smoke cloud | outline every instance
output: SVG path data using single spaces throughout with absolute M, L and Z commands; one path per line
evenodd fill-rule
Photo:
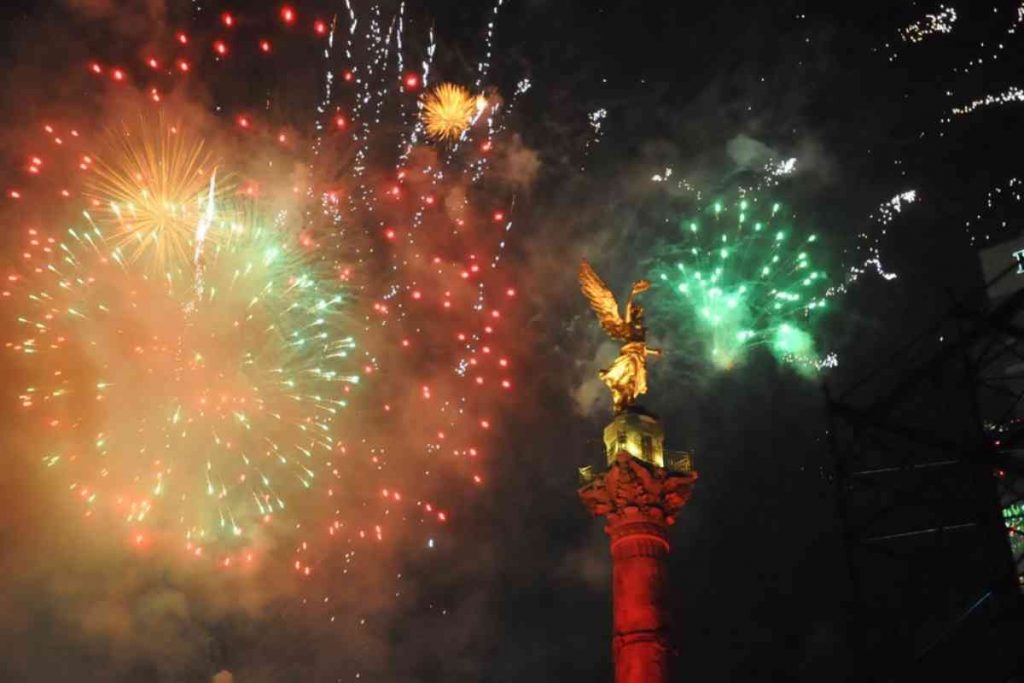
M 162 31 L 168 16 L 168 9 L 164 0 L 136 0 L 128 3 L 115 0 L 63 0 L 69 10 L 88 21 L 101 24 L 106 28 L 111 28 L 121 39 L 140 39 L 151 40 Z
M 329 178 L 340 205 L 370 188 L 390 187 L 403 170 L 400 199 L 348 220 L 368 230 L 345 230 L 339 277 L 350 266 L 360 364 L 372 369 L 336 426 L 340 447 L 332 457 L 332 497 L 289 499 L 290 530 L 255 531 L 249 543 L 259 557 L 251 568 L 225 570 L 165 544 L 135 548 L 119 520 L 87 518 L 60 475 L 43 468 L 37 441 L 17 410 L 20 391 L 38 379 L 38 369 L 6 358 L 0 447 L 11 456 L 0 481 L 0 570 L 0 658 L 11 680 L 275 682 L 285 680 L 475 681 L 546 669 L 546 650 L 558 649 L 570 667 L 587 660 L 602 668 L 591 629 L 580 635 L 571 625 L 606 618 L 607 539 L 574 505 L 575 468 L 602 460 L 598 432 L 608 412 L 608 392 L 597 376 L 619 350 L 598 327 L 578 292 L 576 268 L 585 255 L 620 296 L 645 272 L 645 261 L 677 227 L 666 219 L 701 205 L 719 190 L 758 175 L 768 161 L 796 156 L 800 171 L 827 185 L 834 164 L 812 131 L 794 140 L 775 133 L 800 118 L 790 110 L 764 114 L 766 122 L 740 119 L 741 99 L 717 83 L 695 92 L 692 104 L 670 112 L 653 105 L 632 123 L 610 104 L 605 142 L 593 143 L 585 108 L 563 84 L 552 82 L 550 99 L 523 100 L 487 161 L 485 183 L 472 183 L 473 173 L 432 176 L 451 151 L 426 144 L 413 148 L 400 168 L 392 162 L 401 136 L 388 135 L 365 156 L 325 133 L 313 168 L 304 161 L 317 136 L 292 123 L 258 125 L 280 111 L 308 123 L 322 97 L 321 44 L 307 56 L 283 38 L 272 47 L 299 65 L 283 83 L 260 81 L 262 65 L 243 73 L 207 54 L 217 17 L 204 10 L 205 29 L 191 39 L 203 49 L 187 79 L 158 78 L 165 125 L 179 124 L 223 156 L 224 187 L 252 193 L 315 242 L 338 230 L 302 193 L 314 178 Z M 70 18 L 57 28 L 37 26 L 26 37 L 6 90 L 25 94 L 5 107 L 17 118 L 0 139 L 16 166 L 3 186 L 23 189 L 27 200 L 6 205 L 3 257 L 17 261 L 27 228 L 77 225 L 82 207 L 47 199 L 80 182 L 77 157 L 155 109 L 137 58 L 165 38 L 174 13 L 162 2 L 120 3 L 103 0 L 64 0 Z M 651 344 L 665 348 L 666 358 L 651 364 L 652 402 L 673 419 L 668 428 L 681 447 L 703 442 L 706 432 L 733 433 L 730 409 L 710 412 L 691 388 L 713 383 L 727 399 L 752 394 L 763 408 L 770 372 L 755 364 L 750 386 L 693 370 L 688 331 L 657 329 Z M 456 319 L 441 306 L 449 299 L 457 310 L 471 310 L 480 291 L 440 287 L 435 257 L 468 273 L 494 273 L 484 290 L 488 304 L 512 290 L 515 305 L 501 308 L 501 352 L 512 364 L 508 374 L 483 374 L 482 398 L 463 399 L 461 379 L 443 350 L 490 308 Z M 379 284 L 394 281 L 381 236 L 389 228 L 430 259 L 403 264 L 422 298 L 408 301 Z M 681 552 L 715 544 L 697 510 L 692 526 L 682 531 Z M 101 26 L 124 43 L 108 57 L 77 37 Z M 63 136 L 62 151 L 47 151 L 42 174 L 28 183 L 21 173 L 25 157 L 56 148 L 53 135 Z M 741 459 L 743 442 L 716 443 L 720 469 Z M 541 626 L 519 622 L 522 604 L 550 605 Z M 414 228 L 409 205 L 429 195 L 437 203 Z M 133 59 L 129 84 L 112 83 L 108 66 L 127 62 Z M 62 40 L 69 46 L 59 65 L 45 59 L 50 43 Z M 114 454 L 106 481 L 119 476 L 130 454 Z M 5 341 L 17 340 L 10 306 L 3 308 Z M 95 58 L 103 62 L 102 80 L 81 67 Z M 711 479 L 708 500 L 729 500 Z M 646 141 L 626 149 L 607 142 L 615 138 Z M 450 75 L 463 58 L 440 55 Z M 486 393 L 508 376 L 511 392 Z M 420 329 L 405 347 L 397 330 Z M 827 640 L 825 628 L 806 645 L 814 649 Z M 485 259 L 504 241 L 497 267 Z M 257 123 L 244 131 L 237 120 L 245 115 Z M 396 323 L 378 325 L 384 308 Z M 474 383 L 474 365 L 458 369 Z M 651 181 L 671 167 L 671 181 Z M 489 435 L 475 426 L 490 420 Z M 417 315 L 421 325 L 400 327 Z

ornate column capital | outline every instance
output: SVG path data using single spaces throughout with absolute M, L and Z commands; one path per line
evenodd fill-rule
M 634 534 L 665 539 L 666 545 L 665 527 L 674 523 L 676 515 L 688 502 L 698 476 L 696 472 L 674 472 L 639 460 L 625 451 L 620 451 L 606 472 L 592 476 L 579 490 L 579 496 L 585 507 L 595 516 L 605 516 L 608 521 L 607 531 L 612 538 L 613 547 L 618 537 Z

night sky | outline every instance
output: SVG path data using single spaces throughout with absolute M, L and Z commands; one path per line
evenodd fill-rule
M 498 16 L 492 83 L 504 94 L 525 76 L 534 84 L 512 115 L 511 127 L 540 162 L 531 184 L 519 193 L 508 258 L 521 291 L 519 384 L 495 434 L 483 489 L 458 488 L 447 496 L 452 515 L 444 547 L 431 556 L 397 547 L 387 566 L 411 597 L 392 600 L 390 583 L 337 581 L 336 592 L 372 591 L 373 636 L 336 638 L 327 623 L 304 613 L 301 590 L 208 610 L 202 580 L 113 550 L 74 549 L 54 555 L 63 582 L 38 580 L 52 546 L 71 533 L 47 521 L 36 457 L 25 457 L 16 415 L 3 408 L 4 455 L 12 476 L 0 476 L 0 679 L 12 681 L 206 681 L 223 669 L 242 681 L 480 681 L 611 681 L 609 562 L 601 521 L 589 518 L 576 497 L 577 467 L 603 461 L 600 431 L 610 415 L 605 395 L 592 402 L 595 370 L 607 363 L 609 350 L 574 282 L 577 260 L 586 255 L 619 293 L 638 277 L 674 228 L 674 218 L 713 198 L 755 183 L 766 160 L 797 157 L 797 171 L 768 193 L 792 207 L 799 224 L 822 235 L 828 268 L 836 280 L 867 257 L 862 248 L 880 238 L 882 261 L 899 278 L 887 282 L 870 271 L 834 303 L 818 347 L 838 353 L 839 367 L 811 380 L 757 351 L 734 372 L 711 373 L 678 356 L 653 365 L 645 405 L 663 418 L 669 448 L 694 450 L 701 480 L 674 530 L 670 565 L 678 681 L 850 680 L 850 595 L 825 432 L 823 386 L 843 387 L 943 311 L 949 296 L 982 283 L 966 222 L 995 242 L 1013 235 L 1021 206 L 1009 199 L 987 210 L 986 194 L 1013 178 L 1020 160 L 1019 102 L 983 107 L 968 116 L 952 116 L 951 109 L 1019 84 L 1021 35 L 1005 35 L 1018 16 L 1014 2 L 957 3 L 954 31 L 907 43 L 899 31 L 940 8 L 937 3 L 691 2 L 580 0 L 508 0 Z M 0 11 L 1 109 L 7 122 L 0 150 L 17 165 L 18 135 L 52 99 L 75 94 L 29 75 L 59 74 L 146 32 L 102 33 L 110 15 L 82 10 L 120 2 L 7 2 Z M 468 79 L 490 14 L 490 2 L 415 2 L 415 15 L 431 19 L 439 39 L 436 68 L 449 80 Z M 141 597 L 142 585 L 163 587 L 182 602 L 174 625 L 140 618 L 143 635 L 91 630 L 61 613 L 85 601 Z M 669 167 L 702 189 L 702 202 L 668 192 L 649 179 Z M 877 207 L 908 189 L 920 195 L 882 231 Z M 653 336 L 671 352 L 682 332 L 652 318 Z M 256 12 L 264 3 L 209 3 L 203 11 Z M 586 116 L 601 107 L 608 113 L 596 142 Z M 148 577 L 123 591 L 110 589 L 119 574 Z M 223 98 L 247 98 L 246 83 L 230 82 Z M 295 63 L 296 82 L 310 76 L 306 65 Z M 100 575 L 104 588 L 91 597 L 88 586 Z M 963 74 L 962 67 L 980 56 L 986 61 Z M 1007 44 L 998 60 L 989 58 L 998 43 Z M 186 645 L 164 649 L 161 638 Z

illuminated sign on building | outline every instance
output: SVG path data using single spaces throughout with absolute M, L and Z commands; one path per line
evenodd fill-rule
M 1021 249 L 1012 253 L 1012 257 L 1016 260 L 1017 264 L 1017 274 L 1024 274 L 1024 249 Z

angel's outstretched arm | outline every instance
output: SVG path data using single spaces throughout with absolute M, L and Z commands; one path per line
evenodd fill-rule
M 633 301 L 635 296 L 649 289 L 650 284 L 645 278 L 634 283 L 629 296 L 626 301 L 625 308 L 625 322 L 628 326 L 632 321 Z

